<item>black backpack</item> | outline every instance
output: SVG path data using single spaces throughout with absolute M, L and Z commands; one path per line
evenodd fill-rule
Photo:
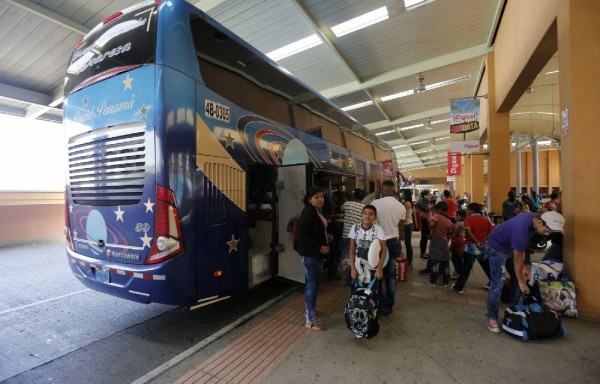
M 345 308 L 345 319 L 347 327 L 350 330 L 358 337 L 371 338 L 378 334 L 379 328 L 378 305 L 378 293 L 379 285 L 375 277 L 367 287 L 365 287 L 355 279 L 352 287 L 352 293 Z

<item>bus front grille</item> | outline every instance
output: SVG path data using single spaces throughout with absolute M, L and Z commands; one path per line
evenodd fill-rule
M 146 126 L 142 123 L 134 123 L 100 129 L 78 135 L 70 139 L 68 148 L 69 158 L 69 165 L 68 172 L 70 189 L 74 204 L 101 206 L 114 206 L 134 204 L 139 203 L 143 193 L 146 178 L 147 154 Z

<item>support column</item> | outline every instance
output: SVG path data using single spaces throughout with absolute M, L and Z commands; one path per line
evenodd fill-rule
M 538 141 L 534 138 L 531 143 L 532 157 L 532 190 L 539 194 L 539 156 Z M 527 191 L 528 195 L 531 191 Z
M 484 203 L 484 156 L 478 155 L 471 156 L 472 183 L 473 187 L 472 194 L 472 201 L 477 202 Z
M 518 196 L 521 193 L 522 187 L 522 172 L 521 157 L 521 153 L 518 149 L 515 151 L 515 155 L 516 181 L 516 192 Z M 519 144 L 517 140 L 517 149 Z
M 472 185 L 472 162 L 471 160 L 472 156 L 467 155 L 463 155 L 462 158 L 464 159 L 463 164 L 463 172 L 465 183 L 465 192 L 467 192 L 470 197 L 469 203 L 470 202 L 472 202 L 472 192 L 473 194 Z
M 510 188 L 510 129 L 509 112 L 497 113 L 494 53 L 492 52 L 486 55 L 486 70 L 488 74 L 488 146 L 490 155 L 488 160 L 489 192 L 489 203 L 492 211 L 499 216 L 502 212 L 502 202 L 507 199 L 507 194 Z
M 558 34 L 560 105 L 560 112 L 568 110 L 568 131 L 561 141 L 562 151 L 560 161 L 563 213 L 566 220 L 563 248 L 563 256 L 570 275 L 575 282 L 579 290 L 577 302 L 581 315 L 600 318 L 600 264 L 598 260 L 598 235 L 600 231 L 600 205 L 590 201 L 590 195 L 600 190 L 600 165 L 597 148 L 600 141 L 600 133 L 597 108 L 600 103 L 600 77 L 598 73 L 598 64 L 600 60 L 600 46 L 596 37 L 600 35 L 600 7 L 596 1 L 582 0 L 559 0 L 557 24 Z

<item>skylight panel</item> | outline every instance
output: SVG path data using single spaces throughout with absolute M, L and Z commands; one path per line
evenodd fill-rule
M 339 24 L 330 28 L 337 38 L 380 22 L 385 20 L 389 18 L 387 7 L 384 6 L 375 10 L 362 15 Z
M 278 61 L 301 52 L 313 47 L 317 46 L 323 43 L 321 39 L 315 34 L 312 35 L 292 43 L 270 52 L 266 54 L 269 58 L 275 61 Z

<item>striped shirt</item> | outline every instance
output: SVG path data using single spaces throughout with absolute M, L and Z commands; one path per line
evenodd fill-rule
M 351 228 L 354 224 L 362 222 L 362 210 L 365 205 L 361 203 L 354 201 L 349 201 L 342 204 L 341 210 L 344 215 L 344 226 L 342 236 L 343 238 L 347 238 Z

